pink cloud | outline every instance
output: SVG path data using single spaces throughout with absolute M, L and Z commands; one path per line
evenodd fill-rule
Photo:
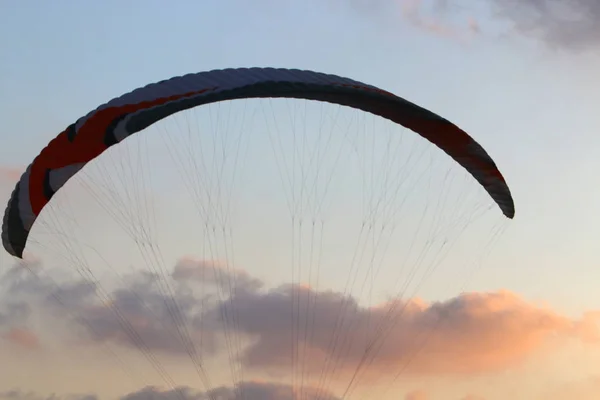
M 599 312 L 590 312 L 576 319 L 561 314 L 548 307 L 533 304 L 511 292 L 466 293 L 444 301 L 429 303 L 419 300 L 405 302 L 397 300 L 367 308 L 353 298 L 333 291 L 316 291 L 308 286 L 284 285 L 270 289 L 261 281 L 246 273 L 236 271 L 242 290 L 225 291 L 231 297 L 205 296 L 210 290 L 193 290 L 197 284 L 220 285 L 219 281 L 212 279 L 196 279 L 198 271 L 220 268 L 224 275 L 228 269 L 217 263 L 186 259 L 180 262 L 171 276 L 177 286 L 173 299 L 158 291 L 157 276 L 144 274 L 111 291 L 111 302 L 98 302 L 94 284 L 76 281 L 58 288 L 42 287 L 43 281 L 27 279 L 16 272 L 5 274 L 5 287 L 14 286 L 22 296 L 40 296 L 47 300 L 50 293 L 62 298 L 73 314 L 86 317 L 74 319 L 79 329 L 71 331 L 85 332 L 88 342 L 109 342 L 132 347 L 139 347 L 139 339 L 133 340 L 115 316 L 115 307 L 150 350 L 181 356 L 188 352 L 173 330 L 173 311 L 166 306 L 175 300 L 182 318 L 189 322 L 189 338 L 201 345 L 205 355 L 225 354 L 227 348 L 223 340 L 226 325 L 230 334 L 236 334 L 243 345 L 232 361 L 260 374 L 271 374 L 281 377 L 290 372 L 292 347 L 298 348 L 296 363 L 304 368 L 309 378 L 324 375 L 327 381 L 346 383 L 360 364 L 359 384 L 390 378 L 401 372 L 415 375 L 492 373 L 520 366 L 524 361 L 551 354 L 569 340 L 593 344 L 600 343 Z M 15 306 L 11 309 L 0 309 L 0 319 L 5 321 L 5 328 L 19 326 L 27 310 Z M 300 305 L 295 311 L 296 331 L 292 332 L 291 313 L 292 298 Z M 39 304 L 44 315 L 50 315 L 50 303 L 29 301 L 25 304 Z M 235 307 L 236 323 L 223 318 L 234 315 L 231 307 Z
M 429 398 L 428 393 L 423 390 L 416 390 L 410 392 L 405 395 L 405 400 L 428 400 Z
M 309 318 L 313 319 L 309 336 L 296 335 L 299 345 L 306 354 L 302 362 L 311 372 L 320 373 L 328 362 L 335 360 L 335 374 L 351 374 L 359 364 L 369 343 L 369 330 L 382 321 L 385 333 L 365 367 L 372 376 L 388 375 L 403 369 L 408 373 L 425 375 L 448 373 L 468 374 L 499 371 L 519 365 L 528 359 L 555 349 L 557 345 L 573 338 L 587 342 L 598 342 L 599 334 L 596 315 L 591 313 L 575 321 L 552 310 L 534 305 L 507 291 L 488 293 L 468 293 L 443 302 L 427 304 L 421 301 L 395 302 L 369 309 L 359 306 L 354 299 L 344 298 L 341 294 L 329 292 L 314 293 L 309 290 L 286 286 L 266 292 L 248 292 L 239 295 L 235 302 L 239 316 L 239 329 L 254 338 L 254 344 L 244 353 L 244 362 L 249 366 L 277 370 L 290 364 L 291 333 L 290 328 L 290 300 L 295 289 L 295 299 L 319 298 Z M 335 337 L 335 326 L 345 301 L 346 311 Z M 307 317 L 301 307 L 297 317 L 301 324 Z
M 438 36 L 449 38 L 462 39 L 468 34 L 479 34 L 481 30 L 479 24 L 473 17 L 469 17 L 464 26 L 458 26 L 448 23 L 444 16 L 448 15 L 446 3 L 434 2 L 434 9 L 439 12 L 426 11 L 423 0 L 400 0 L 401 13 L 403 18 L 417 28 L 425 32 Z
M 35 349 L 39 348 L 40 343 L 38 338 L 36 334 L 29 330 L 21 328 L 13 328 L 1 336 L 4 338 L 4 339 L 18 346 L 28 349 Z
M 543 400 L 597 400 L 600 396 L 600 375 L 595 376 L 591 376 L 586 379 L 562 384 L 557 387 L 553 388 L 544 394 Z
M 461 12 L 471 12 L 469 8 L 475 5 L 481 10 L 488 9 L 489 15 L 486 22 L 492 20 L 507 23 L 507 29 L 516 33 L 521 37 L 527 37 L 535 39 L 553 48 L 571 51 L 592 50 L 600 47 L 600 26 L 597 22 L 600 18 L 600 3 L 596 0 L 579 0 L 567 1 L 545 0 L 487 0 L 479 2 L 466 3 L 461 8 Z M 416 27 L 428 33 L 446 37 L 461 37 L 465 34 L 481 34 L 483 20 L 476 20 L 470 15 L 465 26 L 449 25 L 448 20 L 454 14 L 447 0 L 431 0 L 426 3 L 431 7 L 425 7 L 425 0 L 399 0 L 403 17 Z
M 468 20 L 468 27 L 471 32 L 475 34 L 477 34 L 481 33 L 481 28 L 478 21 L 472 17 L 471 16 Z

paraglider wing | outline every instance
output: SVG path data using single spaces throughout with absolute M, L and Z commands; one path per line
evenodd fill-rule
M 366 84 L 342 77 L 309 71 L 267 68 L 239 68 L 196 73 L 173 78 L 148 85 L 118 97 L 99 107 L 68 127 L 48 144 L 28 167 L 13 191 L 4 216 L 2 228 L 2 239 L 5 250 L 17 257 L 22 257 L 29 233 L 37 217 L 56 192 L 74 175 L 89 162 L 112 146 L 158 121 L 180 111 L 205 104 L 228 100 L 248 98 L 291 98 L 323 101 L 351 107 L 380 116 L 411 129 L 440 148 L 465 168 L 485 189 L 508 218 L 514 217 L 514 203 L 506 183 L 494 162 L 480 145 L 465 132 L 444 118 L 390 93 Z

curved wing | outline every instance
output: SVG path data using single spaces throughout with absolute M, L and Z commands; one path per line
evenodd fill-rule
M 508 218 L 514 217 L 514 203 L 507 184 L 495 164 L 482 147 L 465 132 L 447 120 L 406 100 L 370 85 L 342 77 L 309 71 L 267 68 L 242 68 L 209 71 L 177 77 L 151 84 L 118 97 L 99 107 L 68 127 L 47 145 L 29 166 L 14 189 L 3 218 L 2 239 L 5 249 L 14 256 L 22 257 L 29 233 L 37 217 L 52 197 L 67 181 L 90 161 L 112 146 L 158 121 L 180 111 L 208 103 L 245 98 L 276 98 L 283 97 L 323 101 L 348 106 L 378 115 L 413 130 L 443 150 L 473 175 L 489 194 Z

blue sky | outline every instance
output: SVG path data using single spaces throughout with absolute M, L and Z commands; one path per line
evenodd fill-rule
M 596 109 L 600 99 L 596 85 L 600 76 L 600 59 L 595 54 L 551 49 L 539 41 L 515 34 L 499 35 L 506 25 L 491 19 L 484 8 L 457 15 L 427 16 L 438 23 L 453 26 L 461 37 L 439 34 L 408 19 L 396 3 L 367 7 L 358 2 L 308 0 L 303 2 L 266 0 L 179 1 L 169 4 L 157 0 L 85 2 L 63 1 L 31 1 L 5 2 L 0 5 L 0 118 L 3 122 L 0 156 L 2 166 L 20 167 L 31 161 L 44 144 L 80 116 L 113 97 L 147 83 L 186 73 L 227 67 L 270 66 L 309 69 L 346 76 L 379 86 L 445 116 L 472 134 L 493 156 L 511 187 L 516 205 L 516 216 L 482 269 L 469 284 L 469 289 L 483 291 L 507 288 L 533 301 L 544 301 L 564 314 L 575 315 L 598 307 L 600 274 L 600 187 L 598 183 L 600 136 L 600 114 Z M 467 15 L 477 21 L 482 33 L 474 34 L 467 29 Z
M 594 87 L 596 61 L 592 56 L 555 53 L 529 40 L 510 40 L 481 36 L 464 42 L 423 32 L 403 20 L 399 7 L 362 8 L 339 2 L 202 2 L 182 1 L 165 8 L 162 2 L 65 2 L 58 8 L 53 2 L 23 2 L 2 4 L 0 84 L 5 137 L 0 156 L 6 165 L 23 165 L 33 157 L 43 144 L 72 121 L 108 99 L 146 83 L 189 72 L 236 66 L 275 66 L 304 68 L 345 75 L 382 87 L 446 116 L 473 134 L 490 152 L 511 184 L 518 212 L 502 250 L 495 254 L 489 275 L 483 272 L 477 284 L 488 287 L 506 287 L 549 300 L 556 297 L 576 308 L 598 303 L 593 284 L 600 276 L 597 268 L 598 208 L 599 189 L 593 184 L 600 161 L 595 155 L 600 119 L 594 111 L 598 100 Z

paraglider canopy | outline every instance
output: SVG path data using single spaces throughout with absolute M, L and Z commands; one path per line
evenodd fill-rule
M 410 129 L 425 138 L 444 151 L 466 169 L 484 188 L 508 218 L 514 217 L 514 203 L 507 184 L 493 161 L 482 147 L 464 131 L 447 120 L 417 105 L 376 87 L 347 78 L 310 71 L 267 68 L 240 68 L 203 72 L 176 77 L 139 88 L 103 104 L 69 126 L 47 145 L 28 167 L 15 187 L 5 212 L 2 228 L 3 247 L 13 256 L 22 257 L 30 231 L 41 211 L 59 189 L 84 166 L 107 149 L 160 120 L 180 111 L 206 104 L 222 101 L 247 98 L 294 98 L 328 102 L 355 108 L 380 116 Z

